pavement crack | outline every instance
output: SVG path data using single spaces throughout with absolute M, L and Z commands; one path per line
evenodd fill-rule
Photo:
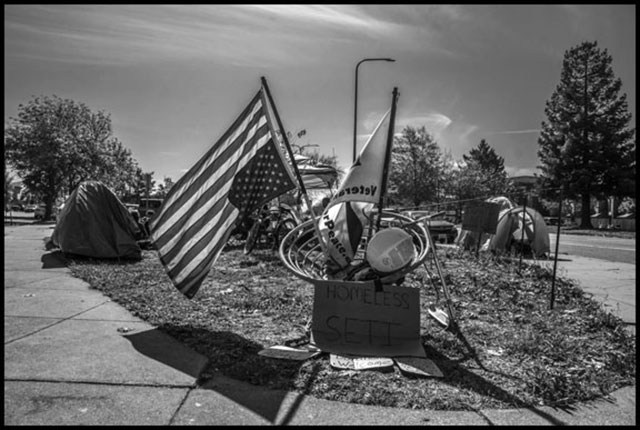
M 33 331 L 4 343 L 5 346 L 28 337 L 57 325 L 63 322 L 76 318 L 76 317 L 92 310 L 110 301 L 110 299 L 106 299 L 106 300 L 90 308 L 84 310 L 68 317 L 61 318 L 55 317 L 45 317 L 48 318 L 54 318 L 57 320 L 51 324 Z M 20 316 L 20 317 L 31 318 L 31 317 Z M 44 316 L 39 318 L 45 318 Z
M 186 402 L 191 393 L 197 387 L 190 386 L 185 394 L 177 408 L 176 408 L 169 421 L 169 426 L 174 425 L 175 422 L 178 414 Z
M 4 378 L 4 382 L 27 382 L 42 383 L 65 384 L 78 384 L 85 385 L 108 386 L 135 387 L 149 388 L 188 389 L 190 393 L 194 389 L 193 384 L 165 384 L 143 383 L 130 383 L 116 382 L 102 381 L 70 380 L 50 379 L 28 378 Z

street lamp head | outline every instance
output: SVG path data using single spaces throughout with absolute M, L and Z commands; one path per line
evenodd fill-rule
M 394 62 L 397 60 L 390 58 L 366 58 L 359 61 L 356 67 L 356 72 L 361 63 L 366 62 L 375 61 L 379 61 Z

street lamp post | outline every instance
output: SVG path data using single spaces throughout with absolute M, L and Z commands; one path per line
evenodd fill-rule
M 365 58 L 357 63 L 355 70 L 355 90 L 354 113 L 354 121 L 353 144 L 353 162 L 356 158 L 356 147 L 357 125 L 357 112 L 358 90 L 358 69 L 360 65 L 364 62 L 371 61 L 380 61 L 395 62 L 395 60 L 390 58 Z

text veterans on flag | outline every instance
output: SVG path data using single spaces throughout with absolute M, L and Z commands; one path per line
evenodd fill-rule
M 379 122 L 365 145 L 347 173 L 336 193 L 323 212 L 319 224 L 320 232 L 325 243 L 328 256 L 339 266 L 343 268 L 350 264 L 353 259 L 368 221 L 368 217 L 373 206 L 379 202 L 383 187 L 383 173 L 388 142 L 387 137 L 390 119 L 390 110 L 388 110 Z
M 278 144 L 274 139 L 275 133 L 270 120 L 263 86 L 233 124 L 213 146 L 171 189 L 159 211 L 150 223 L 152 241 L 157 248 L 161 261 L 174 285 L 190 299 L 194 296 L 224 247 L 237 221 L 241 221 L 254 210 L 276 197 L 296 187 L 295 178 Z

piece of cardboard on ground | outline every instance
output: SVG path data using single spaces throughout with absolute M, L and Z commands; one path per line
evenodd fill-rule
M 391 358 L 383 357 L 365 357 L 346 355 L 330 354 L 330 365 L 335 368 L 350 370 L 363 370 L 381 368 L 393 367 L 393 361 Z
M 316 356 L 323 352 L 312 345 L 309 344 L 296 348 L 283 345 L 276 345 L 262 350 L 258 352 L 258 355 L 272 358 L 294 360 L 302 361 Z
M 394 359 L 401 371 L 411 374 L 416 375 L 430 377 L 443 377 L 444 375 L 436 364 L 431 360 L 427 358 L 407 357 L 394 357 Z

